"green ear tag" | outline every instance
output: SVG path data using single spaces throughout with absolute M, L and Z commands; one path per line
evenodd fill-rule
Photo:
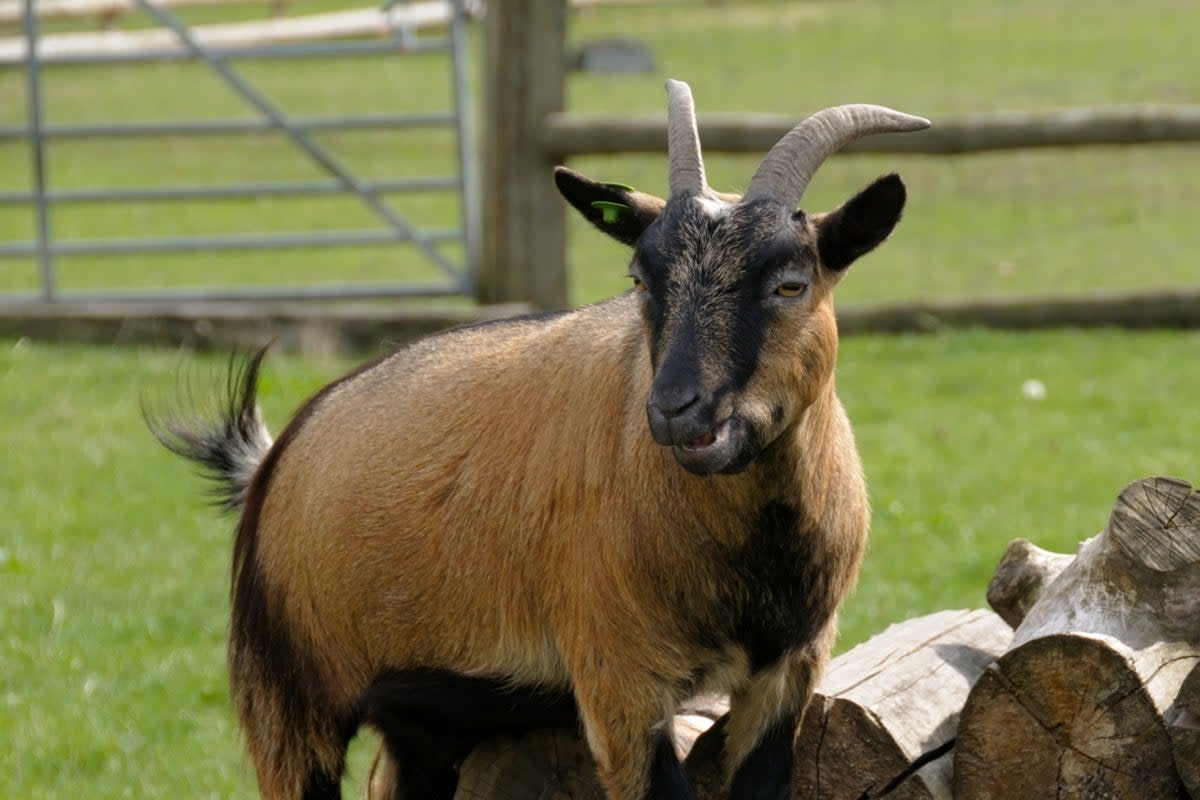
M 629 210 L 629 206 L 625 204 L 609 201 L 600 200 L 591 202 L 591 206 L 602 212 L 602 218 L 605 223 L 610 224 L 617 222 L 622 212 Z
M 608 182 L 601 184 L 606 187 L 617 190 L 624 191 L 628 193 L 632 193 L 636 191 L 633 187 L 625 184 L 613 182 Z

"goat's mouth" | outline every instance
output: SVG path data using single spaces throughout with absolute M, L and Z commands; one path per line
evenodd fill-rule
M 728 418 L 710 431 L 684 443 L 673 445 L 672 450 L 677 462 L 692 474 L 709 475 L 716 473 L 735 473 L 744 470 L 753 460 L 756 453 L 750 429 L 745 420 L 735 415 Z
M 700 453 L 717 446 L 724 439 L 728 439 L 730 428 L 730 418 L 726 420 L 712 430 L 689 442 L 677 445 L 679 449 L 689 453 Z

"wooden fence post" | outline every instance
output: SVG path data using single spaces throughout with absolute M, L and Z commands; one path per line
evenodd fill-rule
M 540 308 L 561 308 L 567 305 L 564 206 L 555 189 L 552 172 L 554 161 L 541 149 L 541 129 L 545 115 L 562 110 L 564 102 L 566 0 L 507 0 L 489 4 L 485 27 L 484 121 L 481 127 L 483 211 L 478 298 L 483 303 L 528 302 Z

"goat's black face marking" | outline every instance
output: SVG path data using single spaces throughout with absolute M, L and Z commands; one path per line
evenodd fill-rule
M 814 250 L 802 237 L 806 218 L 773 201 L 731 205 L 688 197 L 673 199 L 639 240 L 630 272 L 646 286 L 639 294 L 647 325 L 650 355 L 655 374 L 647 409 L 650 431 L 657 444 L 671 447 L 680 465 L 697 474 L 739 472 L 750 465 L 769 438 L 738 412 L 738 397 L 757 370 L 767 330 L 779 313 L 803 299 L 804 290 L 785 298 L 777 291 L 780 285 L 808 287 L 817 264 Z

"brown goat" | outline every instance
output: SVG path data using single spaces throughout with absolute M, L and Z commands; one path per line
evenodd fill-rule
M 871 133 L 922 129 L 928 122 L 872 105 L 832 108 L 801 123 L 767 155 L 742 199 L 717 194 L 706 186 L 688 87 L 670 81 L 670 196 L 666 201 L 559 169 L 555 177 L 562 194 L 597 227 L 633 247 L 632 290 L 609 301 L 575 310 L 460 328 L 409 345 L 329 385 L 307 401 L 273 445 L 258 417 L 254 393 L 262 352 L 233 377 L 226 415 L 211 427 L 151 421 L 162 442 L 223 478 L 231 507 L 242 507 L 234 548 L 230 666 L 232 693 L 265 799 L 337 798 L 347 744 L 361 723 L 377 727 L 397 770 L 396 797 L 448 797 L 454 790 L 456 761 L 483 735 L 525 727 L 581 724 L 610 799 L 694 798 L 665 730 L 678 703 L 703 690 L 731 693 L 724 765 L 733 798 L 783 798 L 790 780 L 792 736 L 833 641 L 837 608 L 856 578 L 870 523 L 866 492 L 851 429 L 833 386 L 838 337 L 830 293 L 850 263 L 885 240 L 901 216 L 906 190 L 896 175 L 882 177 L 833 212 L 810 215 L 796 209 L 818 164 L 848 140 Z

